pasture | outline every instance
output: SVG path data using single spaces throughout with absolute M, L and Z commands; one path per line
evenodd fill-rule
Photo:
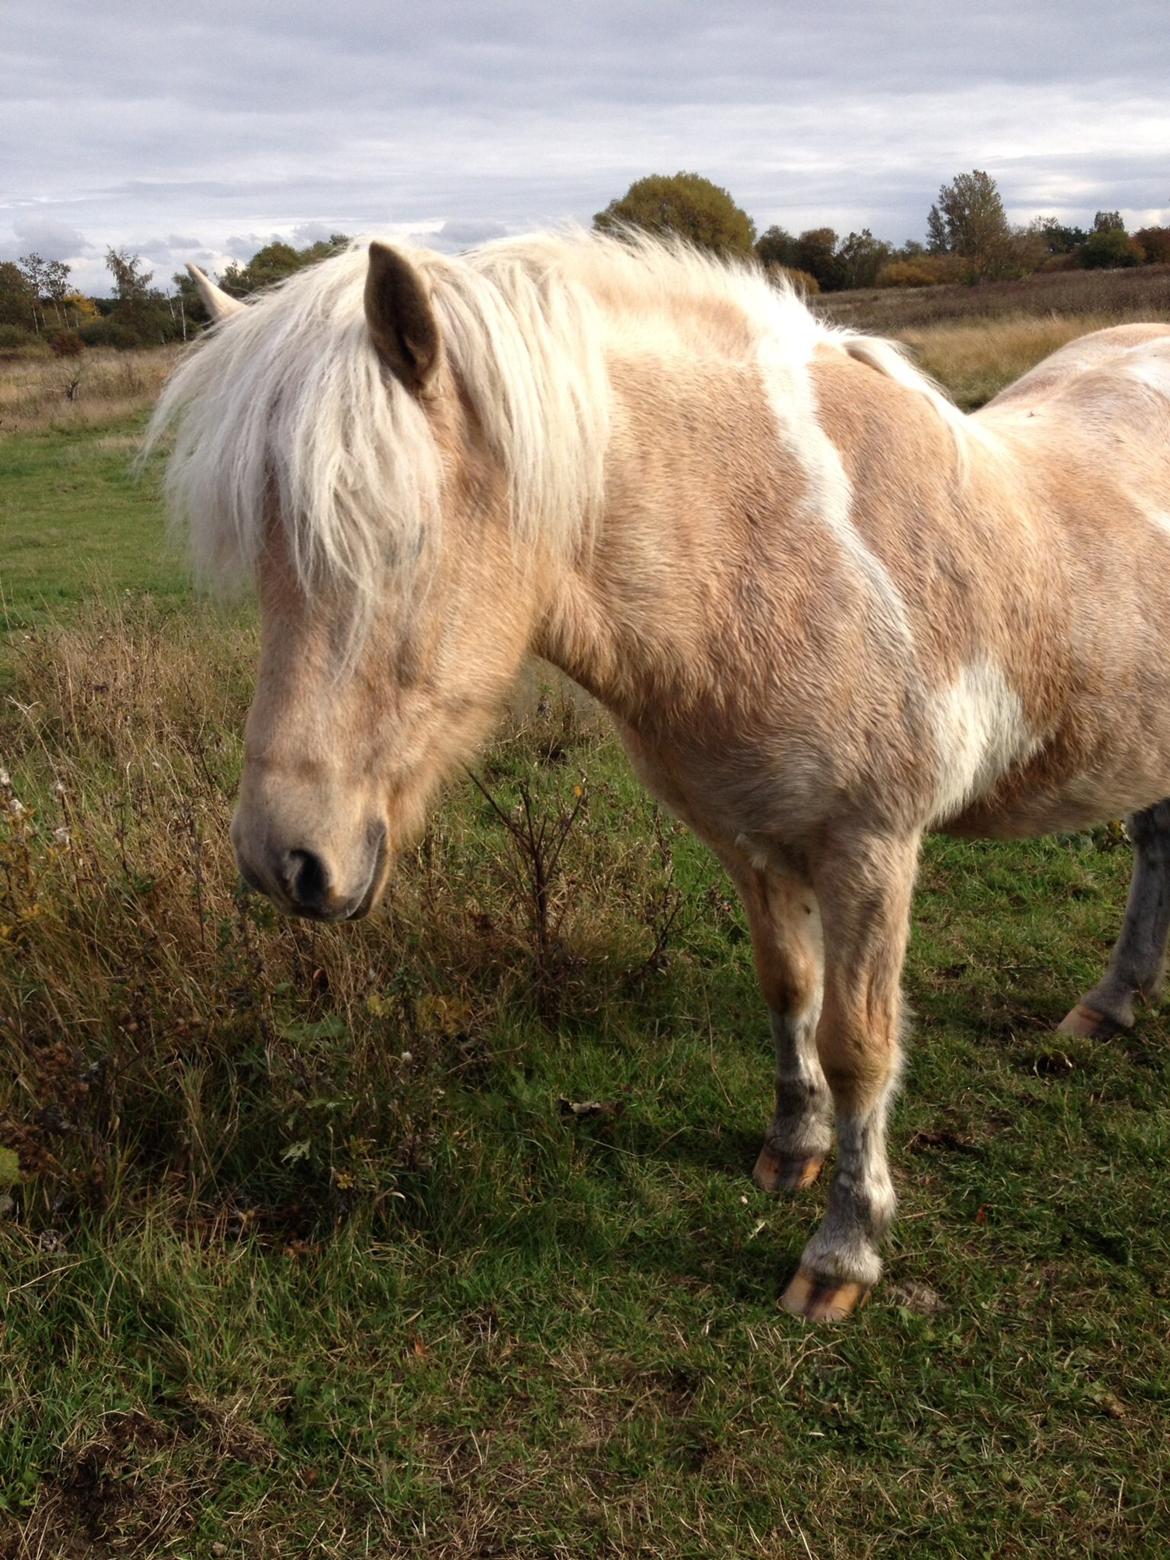
M 5 1325 L 0 1396 L 0 1552 L 33 1555 L 772 1556 L 1161 1554 L 1169 1543 L 1170 1023 L 1160 1010 L 1107 1044 L 1054 1035 L 1055 1022 L 1101 971 L 1122 916 L 1130 854 L 1118 829 L 1018 845 L 931 841 L 920 876 L 907 985 L 915 1025 L 890 1140 L 900 1207 L 883 1284 L 851 1325 L 810 1329 L 779 1312 L 776 1299 L 823 1204 L 823 1187 L 777 1202 L 747 1178 L 771 1105 L 771 1046 L 740 909 L 715 862 L 641 794 L 602 721 L 583 700 L 533 674 L 470 782 L 452 788 L 376 918 L 341 928 L 280 921 L 262 900 L 237 897 L 226 838 L 255 649 L 252 613 L 194 604 L 164 543 L 154 474 L 135 485 L 126 471 L 148 389 L 69 400 L 38 379 L 0 431 L 4 635 L 0 658 L 0 1217 Z M 1093 319 L 919 327 L 913 341 L 925 365 L 972 405 Z

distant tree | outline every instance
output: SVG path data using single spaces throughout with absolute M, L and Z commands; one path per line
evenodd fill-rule
M 47 263 L 40 254 L 34 251 L 19 257 L 17 264 L 24 278 L 32 298 L 32 321 L 34 330 L 41 330 L 46 323 L 42 304 L 45 286 Z
M 37 329 L 37 297 L 21 265 L 11 261 L 0 262 L 0 324 L 12 327 L 17 326 L 31 331 Z
M 351 243 L 348 235 L 340 233 L 335 233 L 330 235 L 328 239 L 315 242 L 299 251 L 304 260 L 304 264 L 314 264 L 343 250 Z
M 616 199 L 594 217 L 594 227 L 599 231 L 620 233 L 623 227 L 637 228 L 659 235 L 676 235 L 699 248 L 726 256 L 749 257 L 755 238 L 754 223 L 725 190 L 698 174 L 681 172 L 673 176 L 651 175 L 634 182 L 623 197 Z
M 1119 211 L 1108 211 L 1098 210 L 1095 215 L 1092 226 L 1093 234 L 1108 231 L 1125 231 L 1125 225 Z
M 1132 267 L 1141 263 L 1144 257 L 1141 247 L 1120 227 L 1103 227 L 1094 229 L 1078 252 L 1080 266 L 1087 268 L 1111 268 Z
M 1049 254 L 1068 254 L 1076 250 L 1085 242 L 1089 235 L 1087 231 L 1080 227 L 1063 223 L 1056 216 L 1044 216 L 1035 218 L 1029 229 L 1041 239 Z
M 1150 226 L 1136 231 L 1132 237 L 1144 252 L 1147 263 L 1159 264 L 1170 263 L 1170 226 Z
M 145 302 L 149 297 L 153 271 L 143 271 L 143 262 L 139 256 L 109 247 L 106 253 L 105 262 L 114 279 L 116 296 L 121 304 L 136 304 Z
M 46 263 L 40 254 L 34 251 L 19 257 L 17 263 L 29 286 L 39 298 L 43 290 Z
M 925 255 L 928 251 L 926 245 L 919 241 L 908 238 L 894 254 L 893 258 L 897 260 L 913 260 Z
M 1001 197 L 994 180 L 984 171 L 976 169 L 968 173 L 959 173 L 951 182 L 940 187 L 937 200 L 928 217 L 928 247 L 932 252 L 957 255 L 965 262 L 973 279 L 1010 275 L 1016 268 L 1011 233 Z
M 282 241 L 274 241 L 262 247 L 244 266 L 235 261 L 225 269 L 220 279 L 223 290 L 234 296 L 242 297 L 285 278 L 301 268 L 303 263 L 296 249 L 291 245 Z
M 756 257 L 765 268 L 776 266 L 791 268 L 796 266 L 797 240 L 783 228 L 773 224 L 756 241 L 754 246 Z
M 932 204 L 928 213 L 925 251 L 931 254 L 944 254 L 950 251 L 950 241 L 946 222 L 937 204 Z
M 210 319 L 196 284 L 188 272 L 184 270 L 173 274 L 172 279 L 175 289 L 175 295 L 181 306 L 181 321 L 185 320 L 188 327 L 205 325 Z
M 842 285 L 842 269 L 837 256 L 837 234 L 832 228 L 824 227 L 802 231 L 797 240 L 794 261 L 796 268 L 807 272 L 815 277 L 821 290 L 828 291 L 839 289 Z
M 330 238 L 299 249 L 284 241 L 275 240 L 264 246 L 244 265 L 234 262 L 227 267 L 220 278 L 220 286 L 232 296 L 243 297 L 274 284 L 308 265 L 316 263 L 343 249 L 350 241 L 344 234 L 332 234 Z
M 140 255 L 110 247 L 106 253 L 106 265 L 114 280 L 115 298 L 104 303 L 102 317 L 81 327 L 80 335 L 87 345 L 106 345 L 121 348 L 161 344 L 181 335 L 181 321 L 172 301 L 158 289 L 152 287 L 153 272 L 146 270 Z
M 875 238 L 867 227 L 858 232 L 850 232 L 837 246 L 835 258 L 842 288 L 873 288 L 879 272 L 892 256 L 893 252 L 889 244 Z
M 52 304 L 58 325 L 65 326 L 64 302 L 69 290 L 68 280 L 72 268 L 65 262 L 54 259 L 45 262 L 42 282 L 43 298 Z

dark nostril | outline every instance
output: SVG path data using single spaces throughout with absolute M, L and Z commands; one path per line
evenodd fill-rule
M 321 860 L 313 852 L 302 850 L 289 851 L 286 860 L 285 883 L 290 896 L 297 905 L 306 909 L 320 909 L 325 899 L 329 886 L 327 873 Z

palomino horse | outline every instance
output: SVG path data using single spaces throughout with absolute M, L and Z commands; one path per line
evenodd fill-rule
M 164 394 L 153 432 L 175 425 L 168 486 L 205 573 L 258 579 L 263 643 L 233 839 L 243 877 L 286 911 L 330 920 L 364 916 L 381 896 L 396 849 L 418 829 L 435 785 L 480 739 L 528 653 L 555 663 L 608 707 L 644 782 L 712 847 L 743 895 L 776 1047 L 776 1106 L 754 1173 L 766 1191 L 807 1187 L 838 1141 L 828 1209 L 783 1297 L 788 1310 L 816 1320 L 846 1316 L 880 1275 L 879 1241 L 894 1209 L 884 1126 L 900 1062 L 900 979 L 917 858 L 924 830 L 1004 837 L 1078 828 L 1130 811 L 1137 861 L 1126 922 L 1106 977 L 1064 1020 L 1078 1034 L 1127 1026 L 1160 977 L 1170 909 L 1170 365 L 1170 326 L 1120 326 L 1067 345 L 973 417 L 963 416 L 887 343 L 829 328 L 759 274 L 651 243 L 576 236 L 510 240 L 455 258 L 382 246 L 354 247 L 242 307 L 200 279 L 218 326 L 187 356 Z

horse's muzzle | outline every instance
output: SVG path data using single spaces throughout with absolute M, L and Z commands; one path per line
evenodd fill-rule
M 366 916 L 376 901 L 384 873 L 387 850 L 387 831 L 384 823 L 376 823 L 366 829 L 366 859 L 358 890 L 347 893 L 338 892 L 338 876 L 321 854 L 304 846 L 285 848 L 273 843 L 253 853 L 246 850 L 233 824 L 233 844 L 241 876 L 247 887 L 268 897 L 285 913 L 321 921 L 357 920 Z

